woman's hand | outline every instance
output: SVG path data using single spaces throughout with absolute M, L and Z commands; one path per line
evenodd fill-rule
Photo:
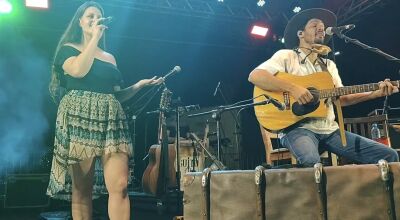
M 149 79 L 143 79 L 139 81 L 139 82 L 142 87 L 146 86 L 150 86 L 159 85 L 164 82 L 164 78 L 163 77 L 159 77 L 155 76 Z
M 149 86 L 153 86 L 158 85 L 164 82 L 164 78 L 162 77 L 153 76 L 155 77 L 148 79 L 143 79 L 128 87 L 119 91 L 118 88 L 114 88 L 116 92 L 115 93 L 117 98 L 120 102 L 124 102 L 130 99 L 131 98 L 139 91 L 144 87 Z
M 109 28 L 101 23 L 105 18 L 100 18 L 95 20 L 94 20 L 91 26 L 92 28 L 92 37 L 93 37 L 98 40 L 101 38 L 104 32 L 104 30 Z

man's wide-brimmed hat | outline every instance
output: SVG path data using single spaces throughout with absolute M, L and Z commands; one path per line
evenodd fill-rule
M 327 9 L 319 8 L 312 8 L 300 12 L 293 16 L 289 21 L 285 29 L 284 34 L 285 45 L 287 49 L 292 49 L 298 46 L 299 40 L 297 34 L 298 30 L 303 30 L 305 26 L 309 20 L 315 18 L 320 20 L 324 23 L 325 27 L 336 27 L 337 22 L 337 18 L 335 14 Z M 331 37 L 332 36 L 326 35 L 325 37 L 324 44 L 328 43 Z

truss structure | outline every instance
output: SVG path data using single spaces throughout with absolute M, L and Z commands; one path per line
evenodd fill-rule
M 347 2 L 337 9 L 336 14 L 338 18 L 338 21 L 339 25 L 344 24 L 350 21 L 352 21 L 360 17 L 360 15 L 367 13 L 371 13 L 377 7 L 372 7 L 374 6 L 383 5 L 390 1 L 388 0 L 348 0 Z
M 292 3 L 284 3 L 284 2 L 272 3 L 263 7 L 257 7 L 257 0 L 225 0 L 223 3 L 216 0 L 98 0 L 102 5 L 116 7 L 121 7 L 127 9 L 138 10 L 157 13 L 161 13 L 205 18 L 224 19 L 234 21 L 266 20 L 270 21 L 278 18 L 287 22 L 288 18 L 287 13 L 291 11 Z M 337 14 L 339 25 L 343 24 L 360 17 L 360 15 L 371 13 L 379 5 L 381 6 L 392 0 L 347 0 L 342 4 L 331 9 Z M 330 0 L 320 0 L 313 2 L 319 7 L 324 5 Z M 273 8 L 278 10 L 287 9 L 282 11 L 275 11 L 269 7 L 272 6 L 277 6 L 278 4 L 286 6 Z M 73 0 L 76 2 L 82 2 L 85 0 Z M 277 16 L 277 12 L 281 16 Z
M 257 7 L 256 0 L 252 1 L 247 1 L 249 4 L 236 4 L 229 2 L 219 2 L 216 0 L 101 0 L 101 4 L 105 6 L 120 7 L 136 10 L 158 13 L 162 13 L 195 17 L 219 19 L 228 19 L 234 21 L 246 21 L 258 19 L 268 19 L 269 15 L 265 8 Z M 79 1 L 83 0 L 76 0 Z
M 225 0 L 222 2 L 215 0 L 96 0 L 104 6 L 115 8 L 120 8 L 126 10 L 132 10 L 140 12 L 178 16 L 184 16 L 194 18 L 209 19 L 213 21 L 214 26 L 220 21 L 219 25 L 228 28 L 230 32 L 235 34 L 224 36 L 223 41 L 229 46 L 233 44 L 235 48 L 239 45 L 248 48 L 253 48 L 255 43 L 249 40 L 248 33 L 242 30 L 255 21 L 265 21 L 270 25 L 274 27 L 274 33 L 282 33 L 288 21 L 293 15 L 292 8 L 299 2 L 289 1 L 269 1 L 262 7 L 257 7 L 257 0 Z M 330 0 L 312 0 L 308 1 L 300 2 L 303 8 L 318 7 L 326 7 L 335 12 L 338 18 L 338 25 L 342 25 L 350 22 L 354 22 L 362 16 L 373 12 L 392 0 L 341 0 L 340 4 L 329 2 Z M 87 0 L 71 0 L 67 3 L 63 2 L 57 3 L 58 7 L 69 6 L 73 2 L 80 4 Z M 211 27 L 207 25 L 199 25 L 193 24 L 193 28 L 204 29 Z M 227 24 L 234 21 L 235 25 Z M 188 28 L 184 25 L 181 25 L 183 29 Z M 183 19 L 177 19 L 180 23 Z M 216 38 L 223 35 L 219 34 Z M 178 32 L 183 30 L 174 30 Z M 178 24 L 175 28 L 179 28 Z M 165 40 L 165 36 L 161 38 Z M 207 44 L 212 44 L 208 41 Z

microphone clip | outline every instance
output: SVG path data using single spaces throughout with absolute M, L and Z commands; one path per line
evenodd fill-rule
M 285 104 L 280 102 L 280 101 L 265 94 L 264 93 L 264 97 L 266 98 L 266 104 L 271 104 L 275 106 L 278 110 L 283 111 L 286 109 L 286 105 Z
M 347 24 L 349 25 L 345 25 L 337 27 L 330 27 L 326 28 L 325 32 L 326 34 L 331 36 L 333 35 L 337 35 L 339 38 L 342 34 L 342 31 L 346 31 L 345 30 L 349 31 L 355 28 L 355 25 L 353 24 Z

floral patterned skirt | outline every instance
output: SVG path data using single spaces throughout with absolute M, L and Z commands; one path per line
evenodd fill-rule
M 132 144 L 126 116 L 121 105 L 114 95 L 78 90 L 71 90 L 65 95 L 61 101 L 58 109 L 55 132 L 54 150 L 49 184 L 46 194 L 54 198 L 71 200 L 72 180 L 69 171 L 70 165 L 78 163 L 87 159 L 96 158 L 93 192 L 93 197 L 106 193 L 102 168 L 99 158 L 105 154 L 115 152 L 122 152 L 132 156 Z

